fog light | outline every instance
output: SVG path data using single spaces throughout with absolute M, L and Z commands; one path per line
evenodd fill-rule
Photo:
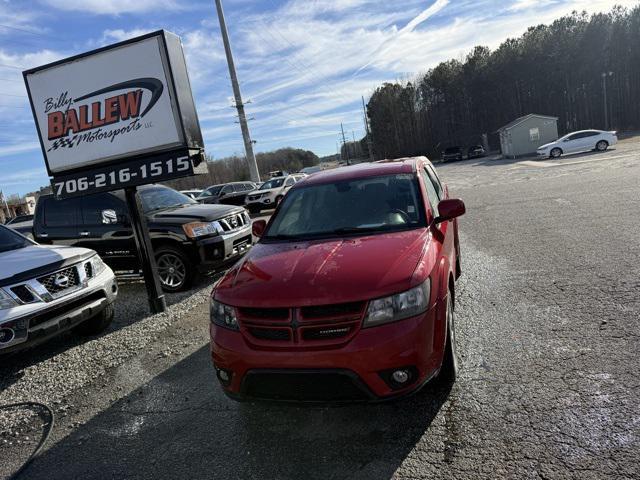
M 399 384 L 403 384 L 407 382 L 408 381 L 410 377 L 410 373 L 406 370 L 395 370 L 392 375 L 392 379 Z
M 225 386 L 227 386 L 231 383 L 231 379 L 233 374 L 231 371 L 219 368 L 216 367 L 216 373 L 217 377 L 221 383 Z

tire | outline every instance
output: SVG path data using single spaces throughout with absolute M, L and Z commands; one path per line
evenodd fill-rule
M 84 336 L 90 336 L 97 335 L 105 331 L 110 325 L 114 317 L 114 308 L 113 304 L 110 304 L 97 315 L 83 322 L 74 328 L 74 332 Z
M 259 207 L 253 206 L 249 206 L 247 207 L 250 213 L 254 214 L 258 214 L 261 212 L 261 208 Z
M 157 268 L 162 288 L 166 292 L 176 292 L 188 289 L 191 286 L 195 272 L 194 266 L 184 253 L 180 249 L 172 247 L 162 247 L 155 252 Z
M 447 311 L 446 315 L 447 319 L 447 336 L 445 344 L 445 350 L 442 365 L 437 377 L 437 383 L 454 383 L 458 377 L 459 367 L 459 362 L 457 352 L 455 329 L 455 320 L 454 309 L 452 299 L 452 294 L 450 293 L 447 298 Z
M 550 157 L 553 158 L 559 158 L 562 154 L 563 153 L 561 149 L 556 147 L 557 148 L 553 148 L 550 152 Z
M 600 140 L 596 145 L 596 150 L 600 152 L 603 152 L 607 150 L 609 146 L 608 142 L 604 140 Z

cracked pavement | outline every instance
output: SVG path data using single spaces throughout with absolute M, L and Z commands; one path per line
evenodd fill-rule
M 462 220 L 463 276 L 457 285 L 456 318 L 462 369 L 460 381 L 449 387 L 427 387 L 415 396 L 388 404 L 333 407 L 298 407 L 263 404 L 238 404 L 226 398 L 216 384 L 206 343 L 208 312 L 205 303 L 197 306 L 138 355 L 68 398 L 77 412 L 62 419 L 46 452 L 24 474 L 28 479 L 162 479 L 187 478 L 262 479 L 411 479 L 466 478 L 625 479 L 640 478 L 640 402 L 639 398 L 640 342 L 640 166 L 639 141 L 627 140 L 605 154 L 585 154 L 540 162 L 475 160 L 437 166 L 439 174 L 449 185 L 451 195 L 465 199 L 468 213 Z M 176 343 L 186 346 L 174 355 L 160 357 L 157 353 Z

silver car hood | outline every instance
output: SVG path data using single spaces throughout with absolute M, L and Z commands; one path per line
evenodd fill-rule
M 79 261 L 94 254 L 92 250 L 81 248 L 61 246 L 52 246 L 32 245 L 27 247 L 0 253 L 0 281 L 9 279 L 20 275 L 31 270 L 40 269 L 51 265 L 54 270 L 58 265 L 75 260 Z

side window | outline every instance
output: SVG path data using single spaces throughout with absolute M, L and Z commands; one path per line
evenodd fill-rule
M 435 188 L 436 188 L 438 200 L 442 200 L 444 196 L 444 190 L 439 178 L 431 165 L 426 165 L 425 167 L 427 174 L 431 180 Z
M 429 202 L 434 218 L 438 216 L 439 212 L 437 207 L 439 200 L 436 188 L 429 175 L 426 169 L 422 169 L 421 171 L 425 185 L 428 197 Z
M 233 185 L 227 185 L 222 188 L 221 193 L 229 194 L 234 192 Z
M 584 135 L 580 133 L 575 133 L 577 134 L 574 134 L 569 137 L 568 138 L 569 141 L 576 140 L 582 138 L 583 138 Z
M 85 225 L 102 225 L 106 223 L 103 220 L 103 210 L 114 210 L 119 221 L 127 213 L 123 203 L 113 195 L 109 194 L 98 194 L 84 197 L 82 203 L 82 217 Z
M 254 189 L 252 185 L 248 183 L 244 183 L 243 186 L 243 191 L 250 191 Z
M 290 177 L 286 180 L 285 187 L 289 187 L 294 185 L 295 183 L 295 179 L 292 177 Z
M 48 227 L 68 227 L 77 226 L 79 222 L 79 204 L 82 198 L 77 198 L 62 200 L 57 200 L 52 197 L 46 199 L 44 206 L 44 225 Z

